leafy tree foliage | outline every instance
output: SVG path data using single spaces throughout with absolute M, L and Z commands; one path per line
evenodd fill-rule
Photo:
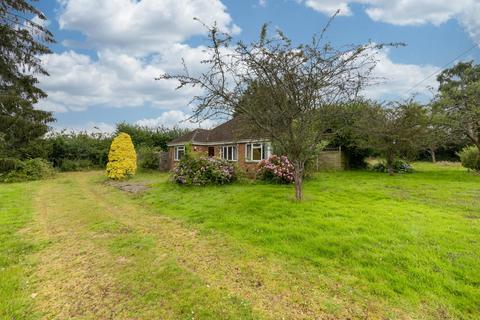
M 385 157 L 389 174 L 393 174 L 394 170 L 393 165 L 396 158 L 400 157 L 405 158 L 414 157 L 420 149 L 422 145 L 422 138 L 425 134 L 425 109 L 419 104 L 412 102 L 408 102 L 387 106 L 376 104 L 364 109 L 362 114 L 356 122 L 355 127 L 358 144 L 366 148 L 371 148 L 380 154 Z
M 341 146 L 346 157 L 348 168 L 366 168 L 367 164 L 364 159 L 373 154 L 373 150 L 368 146 L 363 145 L 359 143 L 355 128 L 357 122 L 366 111 L 371 106 L 373 102 L 367 100 L 357 99 L 359 100 L 339 106 L 332 106 L 329 112 L 324 115 L 327 117 L 326 121 L 331 127 L 332 136 L 329 141 L 329 146 Z
M 423 138 L 423 145 L 426 151 L 430 154 L 432 162 L 435 163 L 436 161 L 436 153 L 439 148 L 446 146 L 448 139 L 448 132 L 447 128 L 443 125 L 445 121 L 444 115 L 437 110 L 437 108 L 431 105 L 427 108 L 425 134 Z
M 186 67 L 184 73 L 162 75 L 159 79 L 178 81 L 179 87 L 194 86 L 202 89 L 203 94 L 193 98 L 196 106 L 194 115 L 198 119 L 238 114 L 245 119 L 245 123 L 261 133 L 278 147 L 280 152 L 290 159 L 295 169 L 295 183 L 296 197 L 299 201 L 303 197 L 302 180 L 307 160 L 312 156 L 329 136 L 328 127 L 324 121 L 324 115 L 332 105 L 339 105 L 357 98 L 359 92 L 368 82 L 371 70 L 375 65 L 374 52 L 383 46 L 371 44 L 349 46 L 338 49 L 323 39 L 328 25 L 320 35 L 314 36 L 311 43 L 296 45 L 279 30 L 274 36 L 268 36 L 268 29 L 266 25 L 262 29 L 259 39 L 249 44 L 241 42 L 233 44 L 231 35 L 220 32 L 216 26 L 209 27 L 209 36 L 210 44 L 206 52 L 211 56 L 202 62 L 208 66 L 208 70 L 198 76 L 190 74 Z
M 38 81 L 34 74 L 48 75 L 46 71 L 40 64 L 39 55 L 51 52 L 46 44 L 54 42 L 53 36 L 38 20 L 45 21 L 46 17 L 28 1 L 22 0 L 1 0 L 0 5 L 0 139 L 2 143 L 2 153 L 8 155 L 23 156 L 17 151 L 48 131 L 48 123 L 55 121 L 51 113 L 34 109 L 32 106 L 47 95 L 37 85 Z M 33 20 L 32 16 L 38 18 Z
M 434 103 L 445 113 L 445 122 L 451 129 L 453 133 L 458 133 L 467 137 L 476 147 L 480 149 L 480 65 L 477 65 L 472 62 L 460 62 L 453 67 L 445 70 L 437 77 L 439 84 L 439 90 L 438 95 Z

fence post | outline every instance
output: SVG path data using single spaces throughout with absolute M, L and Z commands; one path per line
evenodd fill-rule
M 342 157 L 341 146 L 339 146 L 338 151 L 338 158 L 339 164 L 338 169 L 341 170 L 342 168 Z

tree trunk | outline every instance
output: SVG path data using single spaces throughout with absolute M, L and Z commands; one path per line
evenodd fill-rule
M 294 168 L 294 174 L 295 192 L 295 196 L 297 201 L 299 201 L 303 199 L 303 177 L 305 161 L 295 161 L 293 162 Z
M 394 174 L 393 162 L 394 162 L 393 156 L 389 155 L 387 155 L 386 160 L 387 170 L 389 175 L 393 176 Z
M 429 152 L 431 156 L 432 163 L 436 163 L 436 153 L 434 149 L 429 149 Z
M 480 142 L 477 138 L 477 142 L 476 144 L 477 148 L 479 151 L 477 158 L 477 165 L 478 167 L 476 171 L 478 172 L 476 173 L 480 173 Z

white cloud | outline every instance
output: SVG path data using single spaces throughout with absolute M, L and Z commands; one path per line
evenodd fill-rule
M 372 75 L 380 79 L 380 83 L 367 88 L 365 91 L 366 96 L 375 99 L 403 99 L 408 98 L 415 94 L 418 94 L 418 98 L 422 99 L 431 98 L 430 88 L 437 88 L 436 77 L 431 75 L 440 70 L 437 66 L 429 65 L 402 64 L 393 62 L 388 55 L 389 50 L 383 50 L 378 53 L 377 57 L 378 63 Z
M 199 123 L 188 120 L 190 116 L 182 111 L 176 110 L 173 110 L 162 113 L 160 117 L 148 119 L 143 119 L 134 123 L 138 125 L 155 128 L 158 127 L 174 127 L 189 128 L 191 129 L 199 127 L 209 129 L 216 125 L 216 122 L 212 120 L 206 120 Z
M 216 21 L 221 28 L 238 33 L 239 29 L 234 23 L 220 0 L 141 0 L 111 0 L 107 1 L 85 0 L 58 0 L 62 6 L 59 15 L 59 25 L 64 29 L 80 31 L 87 39 L 80 45 L 95 49 L 96 57 L 70 51 L 42 56 L 42 62 L 51 77 L 39 77 L 40 87 L 48 93 L 49 97 L 39 103 L 38 108 L 58 112 L 81 111 L 99 107 L 137 108 L 152 106 L 164 111 L 158 118 L 138 120 L 137 124 L 153 127 L 178 125 L 182 127 L 196 128 L 199 124 L 186 121 L 189 111 L 187 105 L 192 97 L 199 93 L 198 89 L 175 90 L 177 83 L 170 81 L 155 81 L 154 78 L 166 72 L 174 73 L 182 69 L 181 58 L 184 58 L 192 73 L 197 74 L 205 68 L 200 62 L 205 56 L 204 47 L 191 47 L 183 43 L 190 37 L 205 34 L 205 29 L 192 18 L 197 17 L 209 25 Z M 460 5 L 452 10 L 439 6 L 436 11 L 404 13 L 414 1 L 408 0 L 398 1 L 396 6 L 384 0 L 297 0 L 321 12 L 331 14 L 338 8 L 342 9 L 341 15 L 352 15 L 349 3 L 363 3 L 372 19 L 383 21 L 396 19 L 393 23 L 437 23 L 453 17 L 462 17 L 465 26 L 472 36 L 477 36 L 480 40 L 479 28 L 475 28 L 480 10 L 464 12 Z M 392 63 L 386 50 L 380 54 L 376 76 L 387 78 L 384 83 L 365 90 L 369 97 L 380 98 L 393 93 L 403 97 L 411 87 L 433 72 L 436 67 Z M 112 132 L 115 127 L 106 123 L 90 122 L 72 129 L 93 132 L 99 128 L 103 131 Z M 417 90 L 427 95 L 426 85 L 434 85 L 434 78 L 421 84 Z M 205 121 L 199 125 L 206 128 L 213 126 L 215 121 Z M 259 5 L 266 4 L 266 0 L 259 0 Z M 457 12 L 445 14 L 445 10 Z M 417 2 L 434 2 L 424 0 Z M 463 2 L 474 0 L 459 0 Z
M 378 1 L 367 8 L 366 12 L 373 20 L 385 22 L 397 25 L 420 25 L 428 23 L 435 25 L 439 25 L 447 21 L 456 16 L 460 13 L 468 10 L 475 3 L 471 0 L 420 0 L 408 0 L 404 1 Z
M 106 1 L 90 0 L 59 0 L 63 8 L 59 17 L 59 24 L 62 29 L 75 30 L 80 32 L 86 36 L 87 43 L 94 47 L 103 49 L 107 48 L 137 54 L 147 54 L 153 52 L 159 52 L 174 43 L 180 43 L 195 35 L 205 34 L 207 30 L 193 18 L 197 18 L 208 25 L 215 23 L 223 30 L 235 33 L 240 31 L 239 27 L 234 24 L 223 3 L 219 0 L 144 0 L 140 1 L 124 0 L 110 0 Z
M 400 1 L 386 0 L 344 0 L 340 1 L 332 0 L 296 0 L 307 6 L 326 15 L 330 15 L 340 8 L 340 15 L 351 15 L 352 13 L 350 5 L 355 3 L 364 5 L 365 11 L 372 20 L 397 25 L 419 25 L 428 24 L 439 25 L 451 19 L 457 19 L 464 27 L 477 44 L 480 44 L 480 20 L 478 19 L 480 12 L 480 2 L 477 0 L 404 0 Z
M 188 65 L 192 66 L 192 72 L 198 72 L 203 68 L 199 62 L 204 56 L 203 47 L 194 48 L 184 45 L 177 44 L 172 46 L 163 54 L 148 58 L 141 58 L 107 50 L 98 53 L 98 60 L 94 61 L 89 56 L 71 51 L 47 55 L 42 58 L 42 65 L 50 72 L 50 77 L 41 77 L 39 86 L 48 93 L 48 97 L 39 104 L 40 108 L 57 112 L 76 111 L 82 111 L 95 107 L 137 107 L 150 106 L 162 108 L 178 109 L 186 107 L 192 96 L 199 93 L 198 89 L 187 88 L 180 91 L 176 90 L 177 83 L 173 81 L 154 81 L 156 77 L 168 71 L 172 72 L 181 68 L 181 57 L 184 57 Z
M 155 78 L 166 72 L 173 73 L 179 72 L 183 67 L 181 63 L 183 58 L 192 74 L 197 74 L 207 67 L 199 62 L 206 57 L 203 46 L 191 47 L 182 42 L 193 36 L 205 34 L 206 30 L 192 18 L 196 17 L 208 24 L 217 23 L 220 28 L 235 33 L 240 30 L 233 22 L 221 0 L 144 0 L 140 1 L 126 0 L 99 1 L 95 0 L 57 0 L 61 5 L 58 17 L 60 28 L 79 31 L 85 36 L 85 42 L 77 43 L 84 48 L 92 48 L 97 52 L 94 56 L 78 53 L 72 50 L 41 56 L 42 64 L 49 73 L 49 77 L 39 76 L 39 86 L 48 93 L 48 98 L 41 101 L 37 107 L 41 109 L 57 112 L 82 111 L 97 107 L 142 107 L 149 106 L 173 110 L 185 109 L 193 96 L 199 93 L 199 89 L 185 88 L 180 91 L 176 91 L 177 81 L 154 81 Z M 68 38 L 62 43 L 73 43 Z
M 349 1 L 326 0 L 302 0 L 306 6 L 323 13 L 327 15 L 332 15 L 338 10 L 340 10 L 339 15 L 348 16 L 352 14 L 349 5 Z
M 35 15 L 31 20 L 32 22 L 37 24 L 43 27 L 47 27 L 52 23 L 48 20 L 41 19 L 38 15 Z
M 459 19 L 461 23 L 470 36 L 475 42 L 478 45 L 480 45 L 480 2 L 477 2 L 468 9 L 470 10 L 466 10 L 459 15 Z
M 192 66 L 192 72 L 200 72 L 204 66 L 199 63 L 205 53 L 202 48 L 191 48 L 185 45 L 175 45 L 161 55 L 157 55 L 149 59 L 138 58 L 106 50 L 99 53 L 98 61 L 94 61 L 88 56 L 70 51 L 59 54 L 48 55 L 43 60 L 44 66 L 51 73 L 50 77 L 41 78 L 40 86 L 49 93 L 49 97 L 40 103 L 39 108 L 59 112 L 80 111 L 96 107 L 138 107 L 151 106 L 171 110 L 162 114 L 159 118 L 141 120 L 142 125 L 155 126 L 162 124 L 168 126 L 179 123 L 188 117 L 185 111 L 192 96 L 201 93 L 195 89 L 175 90 L 177 82 L 155 81 L 154 78 L 166 71 L 177 71 L 181 66 L 179 57 L 184 57 L 188 65 Z M 382 83 L 369 87 L 365 92 L 370 98 L 381 99 L 387 97 L 405 98 L 413 93 L 417 92 L 421 95 L 429 96 L 429 87 L 436 87 L 436 79 L 432 77 L 411 91 L 412 87 L 439 69 L 431 65 L 419 65 L 395 63 L 389 57 L 389 50 L 379 51 L 377 58 L 378 62 L 374 76 L 383 79 Z M 187 122 L 180 124 L 185 127 L 194 127 L 198 125 Z

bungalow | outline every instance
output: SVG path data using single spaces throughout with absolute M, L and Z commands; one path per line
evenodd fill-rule
M 207 157 L 218 157 L 230 161 L 234 161 L 250 175 L 254 175 L 257 164 L 262 160 L 267 159 L 272 153 L 272 147 L 270 141 L 258 134 L 246 129 L 248 126 L 242 125 L 242 120 L 239 118 L 234 118 L 210 130 L 202 129 L 197 129 L 173 140 L 167 144 L 169 153 L 165 155 L 165 170 L 172 170 L 185 153 L 185 145 L 190 144 L 195 152 L 203 153 Z M 340 147 L 326 149 L 319 154 L 315 156 L 314 165 L 317 170 L 326 169 L 343 170 L 347 165 L 345 154 Z
M 202 129 L 197 129 L 173 140 L 168 145 L 168 161 L 170 169 L 174 168 L 176 164 L 185 153 L 185 145 L 190 144 L 195 152 L 203 153 L 209 157 L 218 157 L 226 160 L 235 162 L 248 173 L 253 173 L 258 162 L 269 157 L 272 151 L 270 142 L 268 140 L 250 132 L 246 132 L 239 119 L 234 118 L 210 130 Z

